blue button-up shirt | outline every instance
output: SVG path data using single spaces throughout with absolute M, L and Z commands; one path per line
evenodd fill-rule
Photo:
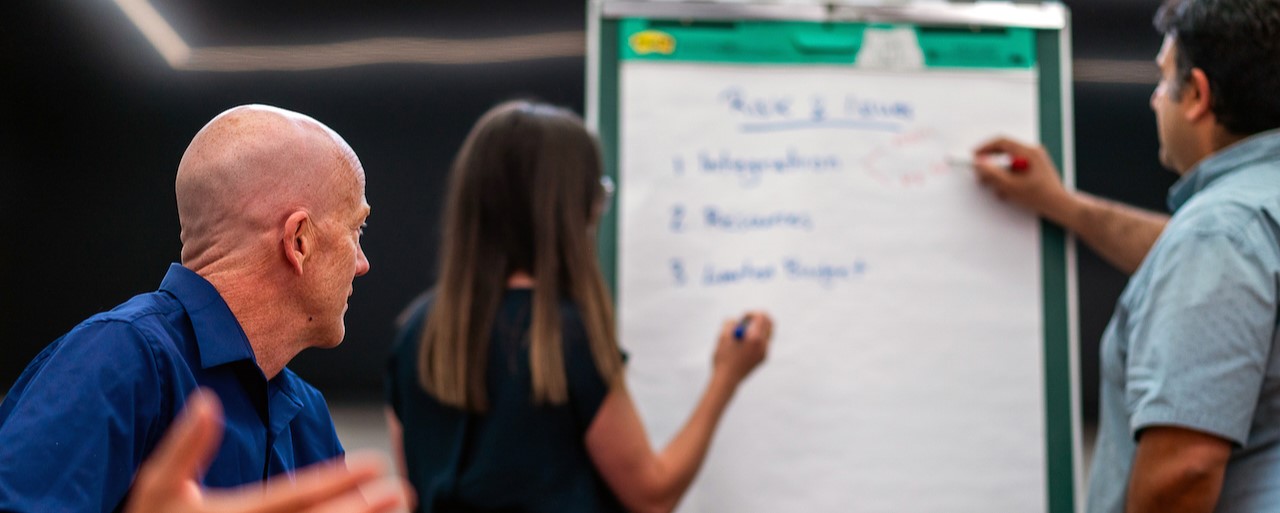
M 153 449 L 196 387 L 212 389 L 223 402 L 226 429 L 221 446 L 203 481 L 207 486 L 226 487 L 264 480 L 270 476 L 344 454 L 322 394 L 287 369 L 267 381 L 257 364 L 247 337 L 216 289 L 199 275 L 173 263 L 157 292 L 139 295 L 112 310 L 89 318 L 41 352 L 27 367 L 0 406 L 0 511 L 54 513 L 116 510 L 127 493 L 137 468 Z
M 1172 218 L 1123 293 L 1102 343 L 1101 417 L 1089 491 L 1088 512 L 1123 512 L 1138 432 L 1152 426 L 1175 426 L 1213 435 L 1232 442 L 1233 446 L 1216 512 L 1280 511 L 1280 346 L 1278 298 L 1280 294 L 1280 134 L 1280 129 L 1251 137 L 1209 157 L 1184 176 L 1170 191 Z

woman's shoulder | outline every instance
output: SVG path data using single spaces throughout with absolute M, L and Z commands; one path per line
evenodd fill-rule
M 393 353 L 399 353 L 405 350 L 414 351 L 420 338 L 424 323 L 434 301 L 435 296 L 434 288 L 421 294 L 406 306 L 396 319 L 397 333 L 392 348 Z

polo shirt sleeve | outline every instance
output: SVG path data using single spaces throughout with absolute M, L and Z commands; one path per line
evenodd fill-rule
M 1130 432 L 1136 437 L 1142 429 L 1154 426 L 1177 426 L 1211 434 L 1242 446 L 1247 440 L 1276 330 L 1277 278 L 1244 233 L 1184 232 L 1167 235 L 1164 246 L 1146 265 L 1152 266 L 1144 300 L 1138 308 L 1127 364 L 1126 404 L 1131 414 Z
M 0 411 L 0 478 L 0 511 L 41 513 L 113 511 L 125 497 L 137 468 L 168 425 L 158 425 L 162 406 L 161 385 L 155 357 L 145 336 L 129 323 L 96 320 L 80 326 L 41 353 L 22 374 Z

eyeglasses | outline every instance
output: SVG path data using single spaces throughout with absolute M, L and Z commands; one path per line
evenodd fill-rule
M 614 181 L 609 175 L 603 175 L 600 180 L 600 185 L 603 192 L 603 206 L 601 214 L 602 216 L 608 213 L 615 194 L 616 186 Z

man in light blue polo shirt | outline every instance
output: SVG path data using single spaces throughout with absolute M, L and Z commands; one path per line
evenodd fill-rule
M 1110 262 L 1133 274 L 1102 341 L 1101 419 L 1089 488 L 1088 511 L 1096 513 L 1249 512 L 1280 511 L 1280 339 L 1277 328 L 1280 287 L 1280 0 L 1167 0 L 1156 16 L 1156 25 L 1166 36 L 1157 60 L 1162 77 L 1151 99 L 1160 139 L 1162 164 L 1183 176 L 1169 192 L 1170 218 L 1063 189 L 1044 149 L 999 139 L 978 149 L 978 158 L 997 152 L 1028 157 L 1032 164 L 1024 174 L 980 162 L 976 167 L 980 180 L 1006 199 L 1033 210 L 1076 234 Z

